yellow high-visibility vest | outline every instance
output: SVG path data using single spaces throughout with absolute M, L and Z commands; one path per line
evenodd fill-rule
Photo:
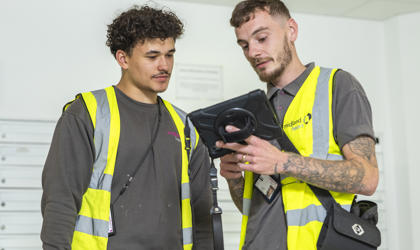
M 343 157 L 339 147 L 335 141 L 333 134 L 332 114 L 333 78 L 338 69 L 329 69 L 316 66 L 311 72 L 301 87 L 287 110 L 284 118 L 283 127 L 285 133 L 302 156 L 320 159 L 337 160 L 342 160 Z M 326 211 L 307 184 L 293 177 L 287 177 L 281 179 L 282 189 L 282 196 L 287 224 L 287 246 L 289 250 L 316 250 L 318 237 L 326 215 Z M 243 215 L 240 248 L 241 250 L 245 240 L 247 224 L 251 202 L 253 186 L 253 173 L 245 172 L 245 181 L 243 205 Z M 336 202 L 349 211 L 354 198 L 354 194 L 334 192 L 330 192 Z
M 76 98 L 81 98 L 84 102 L 91 118 L 94 129 L 94 140 L 96 153 L 91 180 L 88 188 L 84 194 L 82 200 L 81 208 L 77 217 L 72 242 L 72 249 L 81 250 L 107 250 L 111 197 L 111 187 L 114 170 L 120 134 L 120 119 L 118 105 L 114 88 L 111 86 L 104 89 L 79 94 Z M 190 198 L 190 190 L 188 170 L 189 159 L 185 145 L 184 122 L 186 118 L 186 114 L 179 109 L 173 106 L 167 101 L 163 100 L 164 105 L 169 112 L 174 122 L 180 136 L 182 151 L 181 192 L 181 205 L 183 240 L 183 250 L 191 250 L 193 245 L 192 216 Z M 193 126 L 191 124 L 191 136 L 192 150 L 197 145 L 199 137 Z M 68 103 L 65 108 L 66 109 L 71 103 Z

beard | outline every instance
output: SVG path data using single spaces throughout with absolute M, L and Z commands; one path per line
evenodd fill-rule
M 258 75 L 261 81 L 268 83 L 275 81 L 277 78 L 281 76 L 285 69 L 290 63 L 292 59 L 292 52 L 289 46 L 288 41 L 286 36 L 285 35 L 284 40 L 283 50 L 277 55 L 276 60 L 278 63 L 277 67 L 272 71 L 270 72 L 260 71 L 255 67 L 256 63 L 253 63 L 254 67 L 254 69 Z

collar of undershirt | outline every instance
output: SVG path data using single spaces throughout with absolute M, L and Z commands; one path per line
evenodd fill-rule
M 296 96 L 296 95 L 306 79 L 315 66 L 315 65 L 314 61 L 310 63 L 305 65 L 306 69 L 303 73 L 302 73 L 294 80 L 287 85 L 282 89 L 279 88 L 270 83 L 267 84 L 267 97 L 269 100 L 275 96 L 277 92 L 281 91 L 281 90 L 288 94 L 292 96 Z

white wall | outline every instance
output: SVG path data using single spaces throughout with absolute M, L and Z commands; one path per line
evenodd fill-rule
M 102 1 L 98 0 L 62 2 L 47 0 L 41 1 L 3 0 L 0 9 L 0 24 L 1 34 L 0 45 L 3 51 L 0 61 L 0 117 L 58 119 L 62 104 L 81 91 L 86 91 L 114 84 L 119 80 L 120 72 L 118 66 L 105 45 L 106 26 L 119 13 L 133 4 L 142 4 L 146 1 Z M 232 9 L 228 7 L 174 2 L 155 1 L 173 9 L 185 23 L 186 33 L 177 43 L 176 63 L 184 63 L 222 65 L 224 73 L 224 98 L 237 95 L 256 88 L 265 88 L 243 58 L 241 51 L 235 43 L 236 39 L 228 22 Z M 374 89 L 379 81 L 375 79 L 383 66 L 377 64 L 383 62 L 382 43 L 378 43 L 378 37 L 383 36 L 382 23 L 345 19 L 305 15 L 295 15 L 301 27 L 300 39 L 297 43 L 299 52 L 306 63 L 315 60 L 323 65 L 342 67 L 354 73 L 364 83 L 367 90 Z M 203 102 L 183 103 L 183 100 L 177 100 L 179 106 L 189 109 L 199 107 Z M 364 61 L 375 65 L 374 74 L 360 63 L 362 56 Z M 175 99 L 174 88 L 176 81 L 172 81 L 166 97 Z M 365 37 L 360 42 L 354 37 Z
M 418 194 L 418 179 L 420 175 L 420 171 L 417 156 L 418 143 L 420 139 L 420 135 L 417 131 L 417 127 L 420 122 L 419 112 L 418 108 L 420 103 L 418 95 L 420 91 L 420 82 L 417 75 L 420 65 L 418 61 L 420 57 L 420 31 L 417 26 L 420 22 L 420 13 L 415 13 L 394 18 L 385 22 L 386 32 L 387 70 L 388 107 L 390 115 L 390 132 L 394 141 L 393 156 L 389 161 L 393 163 L 396 183 L 396 187 L 398 194 L 395 199 L 400 215 L 398 219 L 399 227 L 410 229 L 400 231 L 400 242 L 401 246 L 405 246 L 406 242 L 412 242 L 411 249 L 420 249 L 420 240 L 417 236 L 420 232 L 417 224 L 420 222 L 420 216 L 418 212 L 420 208 L 420 198 Z M 409 248 L 401 247 L 401 249 L 407 249 Z
M 83 1 L 79 0 L 63 2 L 48 0 L 41 1 L 3 0 L 0 9 L 0 26 L 1 34 L 0 45 L 3 51 L 0 61 L 0 117 L 15 118 L 58 119 L 62 105 L 80 92 L 104 87 L 119 82 L 120 70 L 105 44 L 106 38 L 106 26 L 122 11 L 135 4 L 142 4 L 146 1 Z M 224 72 L 225 92 L 239 94 L 256 87 L 252 85 L 257 79 L 244 60 L 238 57 L 239 50 L 235 44 L 235 39 L 227 21 L 230 12 L 230 8 L 158 1 L 156 2 L 173 8 L 185 23 L 186 31 L 184 37 L 177 41 L 176 62 L 181 63 L 222 65 Z M 180 99 L 178 105 L 188 109 L 197 108 L 204 102 L 194 101 L 186 103 Z M 165 96 L 174 101 L 174 86 L 171 86 Z M 172 80 L 171 85 L 177 84 Z
M 415 195 L 417 189 L 416 182 L 420 172 L 415 156 L 419 136 L 415 128 L 419 124 L 418 99 L 419 83 L 416 76 L 419 64 L 417 60 L 420 56 L 420 30 L 417 26 L 420 20 L 420 14 L 408 15 L 381 22 L 300 14 L 293 14 L 300 27 L 297 49 L 304 63 L 314 61 L 323 66 L 340 67 L 354 74 L 362 83 L 370 99 L 373 110 L 375 130 L 381 135 L 385 156 L 385 168 L 387 188 L 387 204 L 392 208 L 388 221 L 392 226 L 388 242 L 392 249 L 420 249 L 420 241 L 414 238 L 420 231 L 412 221 L 419 221 L 420 197 Z M 119 81 L 120 70 L 105 44 L 106 25 L 118 14 L 133 4 L 141 4 L 146 1 L 89 0 L 58 1 L 50 0 L 38 1 L 2 0 L 0 4 L 0 47 L 2 51 L 0 59 L 0 118 L 43 119 L 57 120 L 60 115 L 62 105 L 79 92 L 101 88 Z M 256 88 L 265 88 L 244 59 L 241 51 L 235 43 L 234 33 L 228 22 L 232 8 L 209 5 L 155 1 L 169 7 L 177 13 L 185 23 L 186 33 L 177 43 L 176 63 L 219 65 L 223 67 L 224 98 L 236 96 Z M 176 100 L 175 95 L 176 78 L 172 80 L 165 97 L 188 111 L 211 104 L 208 100 Z
M 394 131 L 398 134 L 401 129 L 405 130 L 406 147 L 407 151 L 405 156 L 408 160 L 409 192 L 409 198 L 411 202 L 411 223 L 413 244 L 412 249 L 420 249 L 420 240 L 418 236 L 420 232 L 418 225 L 420 221 L 420 196 L 418 192 L 419 188 L 418 184 L 420 175 L 418 153 L 420 138 L 420 134 L 417 129 L 420 123 L 420 101 L 419 97 L 420 91 L 420 82 L 418 74 L 420 67 L 419 59 L 420 57 L 420 30 L 418 26 L 420 23 L 420 14 L 404 16 L 400 18 L 401 26 L 400 24 L 401 68 L 403 89 L 402 94 L 404 100 L 402 108 L 406 110 L 404 120 L 404 128 L 400 122 L 394 127 Z M 391 84 L 390 89 L 396 89 L 395 85 Z

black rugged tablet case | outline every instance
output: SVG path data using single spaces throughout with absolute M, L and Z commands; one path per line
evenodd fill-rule
M 206 108 L 197 110 L 190 113 L 188 115 L 208 149 L 211 157 L 215 159 L 233 151 L 226 149 L 215 148 L 215 142 L 219 140 L 227 142 L 234 142 L 245 143 L 242 141 L 252 134 L 266 140 L 276 139 L 282 135 L 282 131 L 279 125 L 275 114 L 263 90 L 255 90 L 244 95 L 210 106 Z M 232 125 L 238 127 L 240 131 L 228 133 L 225 130 L 226 125 Z

